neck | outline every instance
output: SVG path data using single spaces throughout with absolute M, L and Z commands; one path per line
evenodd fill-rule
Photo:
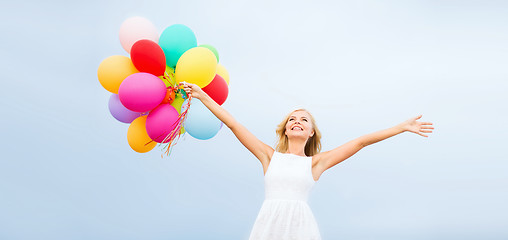
M 300 156 L 306 156 L 305 151 L 306 140 L 300 139 L 293 139 L 288 142 L 288 149 L 287 153 L 288 153 Z

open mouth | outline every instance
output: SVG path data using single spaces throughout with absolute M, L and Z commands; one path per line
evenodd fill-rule
M 292 130 L 301 131 L 303 131 L 303 128 L 299 126 L 294 126 L 290 129 Z

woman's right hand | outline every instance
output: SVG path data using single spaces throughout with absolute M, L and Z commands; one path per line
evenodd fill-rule
M 182 82 L 184 83 L 179 83 L 184 86 L 184 90 L 187 94 L 188 95 L 194 98 L 196 98 L 202 100 L 203 97 L 207 96 L 207 95 L 198 85 L 190 83 L 188 83 Z

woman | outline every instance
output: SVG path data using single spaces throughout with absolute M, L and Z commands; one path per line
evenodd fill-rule
M 401 133 L 408 131 L 427 137 L 424 133 L 431 133 L 433 128 L 431 122 L 416 122 L 422 115 L 410 119 L 391 128 L 373 133 L 360 137 L 330 151 L 321 152 L 320 133 L 311 114 L 302 108 L 291 112 L 278 126 L 276 132 L 278 136 L 278 143 L 275 150 L 258 139 L 196 85 L 186 83 L 183 88 L 189 95 L 202 101 L 205 106 L 232 131 L 242 144 L 261 162 L 265 176 L 265 200 L 257 217 L 250 236 L 250 240 L 314 240 L 321 239 L 317 224 L 307 202 L 308 195 L 313 186 L 324 171 L 349 158 L 364 147 Z

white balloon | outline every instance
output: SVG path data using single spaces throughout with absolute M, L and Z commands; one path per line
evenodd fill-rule
M 159 38 L 158 32 L 155 26 L 148 20 L 142 17 L 132 17 L 125 20 L 120 27 L 119 36 L 122 47 L 129 53 L 133 44 L 139 40 L 144 39 L 152 40 L 157 43 Z

